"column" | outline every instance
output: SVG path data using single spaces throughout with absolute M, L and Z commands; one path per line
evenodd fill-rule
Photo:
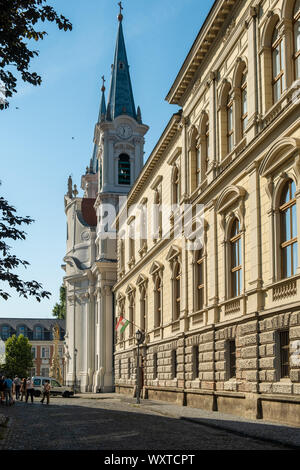
M 218 308 L 217 306 L 219 293 L 218 290 L 218 258 L 217 246 L 218 242 L 217 237 L 217 214 L 215 208 L 215 201 L 212 201 L 208 208 L 208 216 L 209 232 L 207 238 L 208 242 L 207 253 L 208 284 L 208 290 L 207 288 L 208 296 L 208 324 L 215 323 L 218 319 Z
M 249 270 L 250 271 L 249 282 L 247 286 L 245 286 L 247 292 L 248 300 L 247 304 L 248 308 L 248 313 L 260 310 L 262 299 L 261 293 L 262 281 L 262 267 L 261 244 L 261 228 L 260 191 L 259 184 L 258 163 L 255 162 L 248 167 L 249 197 L 248 201 L 249 207 L 249 215 L 251 222 L 247 228 L 246 237 L 247 235 L 247 252 L 249 249 L 249 254 L 248 258 L 250 263 Z M 244 260 L 244 269 L 246 269 L 246 265 Z
M 113 339 L 114 335 L 113 326 L 114 321 L 113 316 L 113 305 L 112 286 L 105 286 L 104 291 L 105 325 L 103 329 L 103 332 L 105 336 L 105 340 L 103 337 L 103 347 L 102 349 L 104 352 L 103 362 L 104 366 L 104 373 L 103 392 L 111 392 L 113 389 L 113 380 L 114 382 L 113 373 Z

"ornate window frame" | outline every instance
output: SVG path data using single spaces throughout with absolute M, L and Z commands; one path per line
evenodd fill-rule
M 233 130 L 233 145 L 231 150 L 229 153 L 228 142 L 228 138 L 229 134 L 228 129 L 228 114 L 229 108 L 232 109 L 233 114 L 232 119 L 233 127 L 235 120 L 233 104 L 232 87 L 231 83 L 228 79 L 224 78 L 222 82 L 221 88 L 219 94 L 219 101 L 218 110 L 219 120 L 220 138 L 219 143 L 221 160 L 224 160 L 227 156 L 233 150 L 234 146 L 234 127 Z M 229 103 L 229 97 L 232 98 Z
M 246 193 L 245 189 L 239 186 L 231 185 L 224 189 L 217 201 L 216 210 L 220 217 L 220 224 L 223 234 L 223 239 L 222 243 L 223 251 L 223 258 L 224 294 L 224 302 L 229 301 L 234 303 L 227 306 L 225 304 L 225 313 L 230 313 L 244 311 L 245 307 L 242 310 L 240 303 L 235 300 L 241 296 L 245 297 L 245 197 Z M 240 224 L 241 240 L 241 250 L 242 282 L 241 295 L 237 297 L 232 297 L 231 255 L 231 232 L 232 224 L 235 219 L 238 219 Z
M 139 290 L 140 298 L 140 310 L 139 325 L 141 330 L 146 332 L 148 330 L 148 326 L 147 322 L 148 318 L 148 278 L 142 274 L 140 274 L 137 279 L 136 284 Z
M 169 250 L 166 259 L 169 262 L 171 271 L 171 281 L 172 303 L 172 322 L 179 322 L 181 314 L 182 296 L 182 271 L 181 252 L 180 248 L 175 245 L 172 245 Z
M 235 67 L 233 79 L 234 112 L 235 138 L 235 145 L 238 145 L 240 141 L 244 138 L 247 126 L 248 110 L 248 98 L 247 94 L 248 80 L 248 65 L 247 58 L 243 57 L 238 57 Z M 243 104 L 243 98 L 246 93 L 246 110 L 244 113 Z
M 275 283 L 283 280 L 281 273 L 281 250 L 279 249 L 281 238 L 281 226 L 279 206 L 280 206 L 280 199 L 284 186 L 289 179 L 293 180 L 296 185 L 296 202 L 297 220 L 300 221 L 300 139 L 286 137 L 278 140 L 272 145 L 261 163 L 259 170 L 260 175 L 267 180 L 266 189 L 270 204 L 268 213 L 270 228 L 270 243 L 272 256 L 270 256 L 270 261 L 271 283 Z M 298 242 L 298 263 L 297 274 L 300 274 L 300 248 Z
M 149 272 L 152 277 L 153 283 L 154 309 L 154 335 L 156 336 L 161 334 L 161 330 L 163 325 L 163 273 L 164 267 L 160 262 L 154 261 Z
M 134 337 L 134 328 L 136 312 L 136 300 L 135 298 L 136 294 L 136 290 L 134 286 L 130 284 L 128 284 L 128 285 L 125 292 L 127 297 L 128 303 L 128 319 L 130 323 L 129 322 L 128 331 L 129 339 L 131 342 Z

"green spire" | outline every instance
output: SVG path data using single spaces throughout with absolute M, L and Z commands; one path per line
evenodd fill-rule
M 114 62 L 112 66 L 110 87 L 107 110 L 106 119 L 110 120 L 110 119 L 114 120 L 118 116 L 124 114 L 128 115 L 135 119 L 137 119 L 136 111 L 134 101 L 127 57 L 122 25 L 123 16 L 121 13 L 122 6 L 120 1 L 120 13 L 118 17 L 119 23 L 115 52 Z
M 101 90 L 102 91 L 102 95 L 101 99 L 99 115 L 98 122 L 105 120 L 106 111 L 105 96 L 105 85 L 104 87 L 105 79 L 103 75 L 102 78 L 101 76 L 103 82 Z

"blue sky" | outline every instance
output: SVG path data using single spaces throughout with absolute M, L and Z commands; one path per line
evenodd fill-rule
M 11 298 L 7 301 L 0 300 L 0 317 L 51 317 L 53 305 L 58 301 L 60 287 L 64 273 L 61 268 L 65 252 L 66 238 L 66 223 L 64 211 L 64 195 L 67 189 L 67 178 L 71 174 L 74 182 L 80 188 L 80 179 L 92 155 L 94 126 L 97 119 L 100 101 L 101 75 L 106 75 L 106 98 L 109 89 L 110 69 L 113 58 L 118 24 L 117 19 L 118 11 L 117 0 L 49 0 L 49 4 L 73 23 L 73 32 L 61 32 L 53 25 L 42 26 L 49 34 L 43 41 L 33 42 L 31 47 L 39 50 L 41 55 L 32 62 L 32 69 L 42 76 L 43 82 L 39 88 L 19 81 L 17 95 L 12 99 L 8 110 L 0 112 L 0 123 L 1 193 L 17 210 L 20 216 L 30 215 L 36 222 L 25 229 L 28 235 L 26 241 L 11 244 L 16 255 L 30 262 L 30 267 L 18 271 L 24 280 L 36 280 L 42 283 L 44 288 L 52 293 L 51 299 L 39 303 L 32 299 L 23 299 L 10 290 Z M 151 127 L 146 136 L 145 154 L 147 158 L 172 114 L 179 108 L 167 103 L 165 98 L 212 5 L 214 0 L 123 0 L 123 26 L 135 102 L 141 107 L 143 122 Z

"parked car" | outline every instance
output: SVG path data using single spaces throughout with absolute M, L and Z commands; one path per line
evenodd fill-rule
M 50 377 L 37 376 L 33 376 L 32 379 L 34 386 L 34 396 L 38 397 L 41 396 L 43 389 L 44 384 L 47 379 L 49 381 L 51 386 L 50 395 L 55 396 L 69 397 L 73 395 L 74 393 L 72 389 L 70 387 L 66 386 L 60 384 L 57 380 Z

